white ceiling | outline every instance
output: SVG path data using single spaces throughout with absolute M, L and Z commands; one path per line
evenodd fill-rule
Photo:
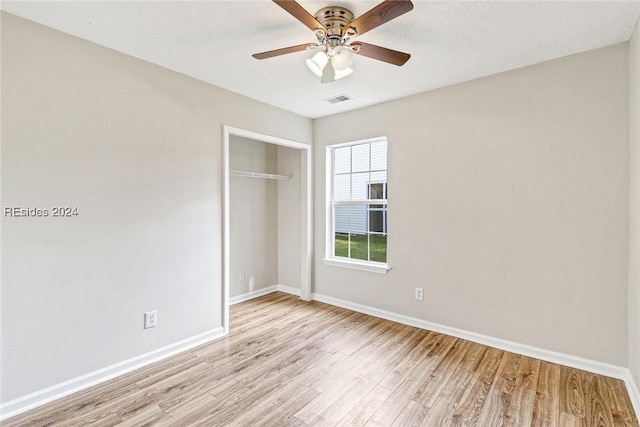
M 352 75 L 330 84 L 321 84 L 318 77 L 309 71 L 303 60 L 313 55 L 314 51 L 305 51 L 264 60 L 255 60 L 250 54 L 315 41 L 315 36 L 310 30 L 270 0 L 236 1 L 104 1 L 92 2 L 49 1 L 41 2 L 4 0 L 1 7 L 8 12 L 185 74 L 229 90 L 308 117 L 316 118 L 377 103 L 628 40 L 640 12 L 640 0 L 623 2 L 541 1 L 437 1 L 414 0 L 414 10 L 361 36 L 358 40 L 410 53 L 412 57 L 406 65 L 399 67 L 364 57 L 356 57 Z M 298 0 L 312 16 L 320 8 L 331 5 L 347 7 L 358 17 L 381 1 L 344 0 Z M 353 100 L 331 105 L 324 99 L 345 93 Z

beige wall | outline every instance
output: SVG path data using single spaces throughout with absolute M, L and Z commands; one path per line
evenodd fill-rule
M 230 183 L 230 298 L 277 284 L 278 274 L 278 181 L 236 176 L 230 176 Z M 230 135 L 229 160 L 230 170 L 236 170 L 266 173 L 276 173 L 278 168 L 277 147 L 271 144 Z M 244 272 L 244 279 L 240 276 Z
M 628 77 L 627 44 L 621 44 L 314 121 L 315 191 L 315 292 L 477 333 L 622 366 L 627 366 L 628 136 Z M 393 269 L 385 275 L 325 266 L 320 259 L 325 250 L 325 146 L 333 144 L 387 135 L 389 143 L 389 217 L 388 260 Z M 414 287 L 424 287 L 425 301 L 414 301 Z
M 630 201 L 629 205 L 630 231 L 629 262 L 628 326 L 629 330 L 628 355 L 629 367 L 635 380 L 636 385 L 640 386 L 640 117 L 640 28 L 638 23 L 629 44 L 630 95 L 629 100 L 630 134 Z
M 77 206 L 80 215 L 74 218 L 2 218 L 2 402 L 7 401 L 221 326 L 221 257 L 222 124 L 303 142 L 312 141 L 312 121 L 2 12 L 2 205 L 48 208 L 57 205 Z M 143 311 L 158 310 L 158 328 L 143 330 Z

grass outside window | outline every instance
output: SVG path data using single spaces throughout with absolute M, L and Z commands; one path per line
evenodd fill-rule
M 335 233 L 335 256 L 343 257 L 353 259 L 369 261 L 368 252 L 370 248 L 370 261 L 386 263 L 387 241 L 387 235 L 371 234 L 369 240 L 367 234 L 353 234 L 350 236 L 347 234 Z M 349 236 L 351 247 L 351 255 L 349 258 Z

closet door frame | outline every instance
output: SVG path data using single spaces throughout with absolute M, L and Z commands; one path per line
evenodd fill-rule
M 224 125 L 223 130 L 223 258 L 222 314 L 222 324 L 225 334 L 229 332 L 230 242 L 230 170 L 229 166 L 230 136 L 237 136 L 257 141 L 296 149 L 300 150 L 303 158 L 301 169 L 306 176 L 300 181 L 304 183 L 301 211 L 301 233 L 300 252 L 301 256 L 300 299 L 308 302 L 311 298 L 311 279 L 313 218 L 312 201 L 312 148 L 311 144 L 280 138 L 230 126 Z

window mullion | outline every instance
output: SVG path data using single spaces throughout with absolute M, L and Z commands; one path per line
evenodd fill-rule
M 364 199 L 360 200 L 332 200 L 332 203 L 336 204 L 347 205 L 387 205 L 387 200 L 383 199 Z

